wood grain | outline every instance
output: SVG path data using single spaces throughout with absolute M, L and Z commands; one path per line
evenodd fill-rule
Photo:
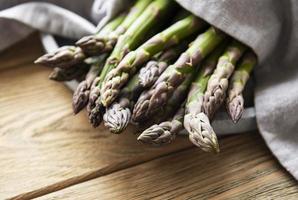
M 51 69 L 33 65 L 30 60 L 29 64 L 24 64 L 24 58 L 20 59 L 21 64 L 17 64 L 19 57 L 25 56 L 32 57 L 32 51 L 28 51 L 28 55 L 22 51 L 22 55 L 14 54 L 14 63 L 18 65 L 10 68 L 4 66 L 0 73 L 0 152 L 0 199 L 14 196 L 24 193 L 23 197 L 30 198 L 44 194 L 65 187 L 109 173 L 130 166 L 191 146 L 185 138 L 178 140 L 176 144 L 168 146 L 162 149 L 149 147 L 136 142 L 136 138 L 131 129 L 122 135 L 112 135 L 102 127 L 95 129 L 91 128 L 84 112 L 77 116 L 73 116 L 71 106 L 71 92 L 62 84 L 49 81 L 47 77 Z M 59 187 L 47 187 L 58 182 Z M 42 52 L 40 48 L 38 54 Z
M 228 137 L 221 140 L 222 152 L 217 155 L 206 154 L 195 148 L 186 150 L 164 157 L 102 177 L 41 197 L 40 199 L 122 199 L 232 199 L 298 199 L 298 189 L 297 182 L 290 177 L 273 158 L 265 147 L 261 138 L 256 134 L 247 134 L 242 136 L 238 136 Z

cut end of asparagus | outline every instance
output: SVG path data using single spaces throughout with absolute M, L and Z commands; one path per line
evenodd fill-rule
M 101 123 L 103 119 L 104 108 L 100 101 L 96 101 L 95 104 L 94 108 L 88 113 L 89 119 L 89 121 L 94 128 L 98 127 Z
M 36 60 L 33 62 L 36 64 L 40 64 L 49 67 L 68 68 L 83 61 L 85 57 L 84 53 L 82 52 L 81 48 L 80 48 L 73 46 L 65 46 L 56 50 L 55 52 L 46 54 L 40 57 Z
M 89 35 L 91 36 L 86 36 L 77 41 L 76 44 L 78 46 L 88 55 L 93 56 L 99 55 L 102 53 L 111 51 L 114 45 L 114 43 L 106 38 L 95 35 Z
M 237 123 L 241 117 L 244 110 L 244 100 L 242 95 L 238 95 L 234 97 L 234 98 L 227 102 L 227 110 L 229 115 L 234 123 Z
M 141 68 L 139 76 L 141 86 L 146 87 L 146 88 L 152 86 L 158 77 L 159 75 L 159 69 L 158 62 L 156 61 L 149 61 L 146 65 L 145 67 Z
M 154 125 L 142 132 L 142 134 L 136 139 L 139 141 L 146 144 L 158 145 L 158 146 L 171 143 L 174 139 L 175 139 L 176 135 L 170 132 L 171 128 L 170 123 L 172 122 L 165 122 L 163 123 L 158 125 Z
M 106 110 L 106 112 L 103 117 L 104 121 L 104 125 L 109 128 L 109 130 L 113 133 L 118 134 L 122 132 L 128 125 L 130 121 L 131 117 L 131 112 L 129 108 L 125 108 L 120 105 L 121 104 L 115 103 L 111 106 L 111 107 Z
M 88 103 L 90 91 L 90 88 L 89 88 L 86 80 L 83 80 L 78 86 L 76 90 L 73 95 L 73 99 L 72 104 L 74 114 L 78 114 L 83 108 L 85 108 Z
M 200 113 L 195 115 L 187 114 L 184 118 L 184 126 L 188 132 L 189 134 L 189 139 L 192 143 L 200 148 L 204 151 L 206 152 L 210 152 L 219 153 L 219 150 L 220 151 L 218 142 L 217 137 L 213 129 L 210 124 L 209 118 L 203 113 Z

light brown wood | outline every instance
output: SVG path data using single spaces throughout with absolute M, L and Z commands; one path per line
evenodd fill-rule
M 281 167 L 270 154 L 264 146 L 262 139 L 256 134 L 246 134 L 241 136 L 235 136 L 222 139 L 221 142 L 222 152 L 217 155 L 206 154 L 195 148 L 186 150 L 160 158 L 102 177 L 44 196 L 41 199 L 131 199 L 234 199 L 298 199 L 298 188 L 297 184 Z
M 175 145 L 171 145 L 163 149 L 149 147 L 138 143 L 131 129 L 121 135 L 112 135 L 105 128 L 93 129 L 89 124 L 84 112 L 77 116 L 73 116 L 71 106 L 71 92 L 63 85 L 47 79 L 50 69 L 32 64 L 32 60 L 24 62 L 23 56 L 34 58 L 41 53 L 41 48 L 34 56 L 30 55 L 32 51 L 28 51 L 28 55 L 22 51 L 22 56 L 15 53 L 13 58 L 15 65 L 20 57 L 21 63 L 11 68 L 5 67 L 5 63 L 1 61 L 4 67 L 0 73 L 0 152 L 0 199 L 26 193 L 28 198 L 37 196 L 62 188 L 133 165 L 191 146 L 186 139 L 179 140 Z M 30 49 L 33 45 L 40 46 L 36 39 L 32 41 L 38 44 L 25 45 L 21 48 Z M 58 182 L 59 187 L 47 187 Z M 62 180 L 63 184 L 59 184 Z

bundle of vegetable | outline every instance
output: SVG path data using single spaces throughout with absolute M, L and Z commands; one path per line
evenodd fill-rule
M 93 35 L 84 37 L 73 46 L 65 46 L 52 53 L 47 54 L 37 59 L 35 63 L 54 68 L 49 78 L 59 81 L 66 81 L 76 79 L 81 81 L 73 95 L 73 108 L 75 115 L 87 106 L 87 111 L 90 123 L 95 127 L 99 126 L 102 120 L 107 128 L 113 133 L 122 133 L 130 123 L 144 127 L 143 132 L 139 135 L 138 140 L 144 143 L 159 145 L 171 143 L 183 128 L 189 135 L 189 140 L 204 151 L 209 152 L 219 152 L 218 140 L 210 122 L 221 105 L 225 102 L 228 113 L 235 124 L 241 117 L 244 107 L 243 91 L 253 68 L 257 63 L 256 55 L 243 44 L 236 40 L 230 38 L 223 32 L 192 15 L 184 12 L 184 16 L 174 17 L 175 22 L 167 23 L 166 27 L 162 27 L 163 22 L 173 13 L 178 10 L 175 2 L 166 0 L 138 0 L 127 11 L 123 11 L 98 32 Z

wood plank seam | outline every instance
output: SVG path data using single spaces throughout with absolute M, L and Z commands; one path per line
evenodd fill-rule
M 46 195 L 50 193 L 56 192 L 63 189 L 85 182 L 104 176 L 139 165 L 158 159 L 180 152 L 186 151 L 196 147 L 191 146 L 191 147 L 184 148 L 177 151 L 174 151 L 163 155 L 148 159 L 143 159 L 147 157 L 146 156 L 137 160 L 128 161 L 124 161 L 112 164 L 97 170 L 73 177 L 38 189 L 28 192 L 9 198 L 7 199 L 12 200 L 27 200 L 39 197 Z

